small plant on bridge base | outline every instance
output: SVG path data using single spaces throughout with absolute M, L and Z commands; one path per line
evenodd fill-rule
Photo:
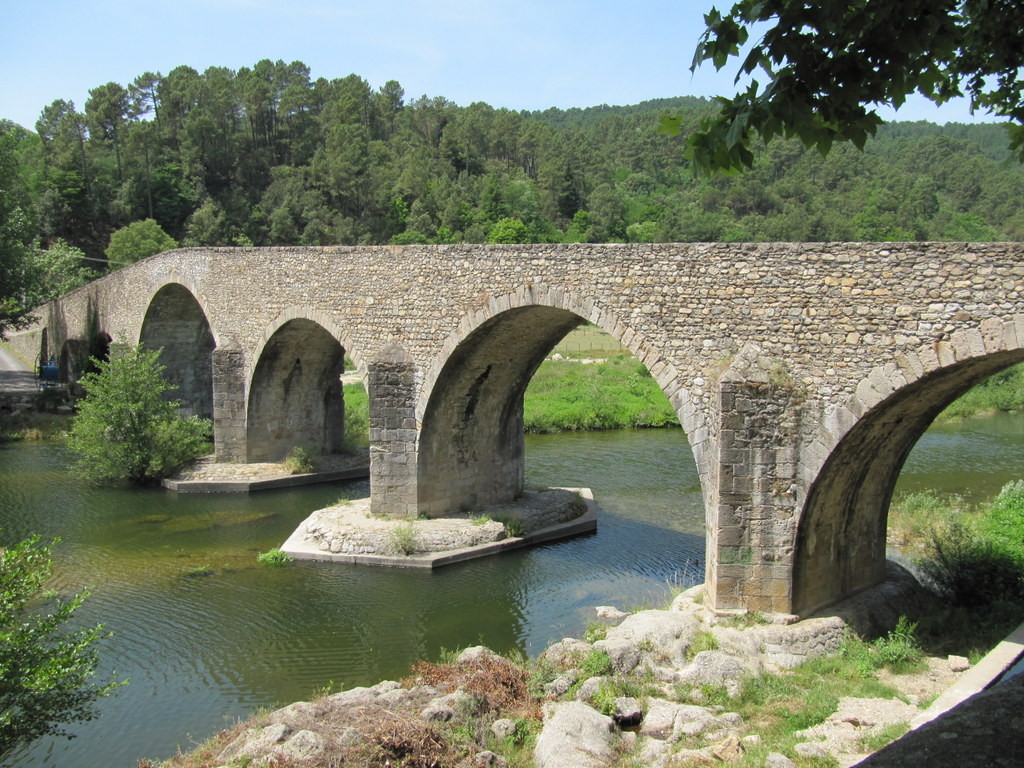
M 389 532 L 389 538 L 392 549 L 397 553 L 407 556 L 413 554 L 417 547 L 414 523 L 411 521 L 404 521 L 394 526 Z
M 292 561 L 292 558 L 290 557 L 279 548 L 274 548 L 257 556 L 257 561 L 261 566 L 272 567 L 283 567 Z
M 495 521 L 502 523 L 505 528 L 507 534 L 511 537 L 520 537 L 526 532 L 525 525 L 521 519 L 508 516 L 496 517 Z
M 284 461 L 284 465 L 290 474 L 307 474 L 315 471 L 314 450 L 308 446 L 294 446 Z

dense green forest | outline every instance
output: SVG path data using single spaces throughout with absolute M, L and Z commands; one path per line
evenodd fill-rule
M 1024 169 L 1012 160 L 1002 126 L 899 123 L 884 126 L 863 152 L 839 145 L 825 158 L 789 140 L 759 148 L 753 170 L 735 177 L 696 178 L 683 155 L 685 136 L 717 108 L 712 102 L 693 98 L 664 99 L 631 106 L 518 112 L 477 103 L 462 108 L 441 97 L 408 98 L 394 80 L 375 91 L 360 76 L 314 80 L 305 64 L 264 61 L 243 69 L 177 67 L 164 76 L 147 72 L 125 87 L 111 82 L 93 89 L 82 111 L 60 99 L 44 109 L 33 130 L 0 121 L 0 151 L 18 170 L 6 180 L 8 201 L 21 200 L 23 236 L 42 246 L 63 241 L 101 260 L 114 232 L 132 222 L 151 218 L 182 245 L 244 245 L 490 242 L 941 240 L 1016 240 L 1024 238 Z M 657 132 L 661 115 L 681 115 L 682 136 L 673 138 Z

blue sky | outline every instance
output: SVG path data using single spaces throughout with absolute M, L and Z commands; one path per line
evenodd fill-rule
M 43 107 L 58 99 L 72 100 L 83 111 L 89 90 L 112 80 L 125 86 L 146 70 L 165 74 L 183 63 L 201 71 L 210 66 L 244 67 L 264 58 L 302 61 L 311 68 L 312 77 L 336 78 L 356 73 L 376 88 L 393 79 L 402 83 L 408 100 L 423 95 L 445 97 L 461 105 L 483 100 L 495 107 L 536 109 L 636 103 L 645 99 L 686 95 L 709 96 L 733 92 L 733 69 L 717 73 L 708 65 L 692 76 L 688 68 L 711 0 L 652 0 L 571 2 L 567 0 L 433 0 L 429 4 L 402 0 L 354 3 L 343 0 L 156 0 L 150 3 L 122 0 L 29 0 L 7 4 L 0 40 L 0 115 L 32 129 Z M 918 98 L 898 113 L 898 120 L 970 121 L 965 103 L 939 108 Z

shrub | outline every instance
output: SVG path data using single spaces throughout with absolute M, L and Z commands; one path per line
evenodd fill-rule
M 97 644 L 105 635 L 101 625 L 69 632 L 64 628 L 87 595 L 83 592 L 67 601 L 59 600 L 47 606 L 46 582 L 50 574 L 52 546 L 41 545 L 37 536 L 0 551 L 0 667 L 3 683 L 0 687 L 0 759 L 44 734 L 67 735 L 62 724 L 92 720 L 96 715 L 95 701 L 108 695 L 119 683 L 96 684 L 92 681 L 98 661 Z
M 934 590 L 957 606 L 984 605 L 998 601 L 1019 599 L 1024 581 L 1024 561 L 990 539 L 974 534 L 964 525 L 955 522 L 933 532 L 927 548 L 927 554 L 918 560 L 917 564 Z
M 611 658 L 605 651 L 597 649 L 591 649 L 583 658 L 580 663 L 581 680 L 593 677 L 599 677 L 609 675 L 613 670 Z
M 257 562 L 261 565 L 267 567 L 283 567 L 293 560 L 279 548 L 274 548 L 257 556 Z
M 981 529 L 998 544 L 1008 551 L 1016 555 L 1024 555 L 1024 480 L 1016 480 L 1005 485 L 993 501 L 985 516 Z
M 503 516 L 495 517 L 495 521 L 502 523 L 508 536 L 515 538 L 522 536 L 526 532 L 524 523 L 519 517 Z
M 407 556 L 413 554 L 417 548 L 415 531 L 415 527 L 413 521 L 405 521 L 395 525 L 389 532 L 389 539 L 393 552 Z
M 908 672 L 919 667 L 923 659 L 923 653 L 915 636 L 918 623 L 909 621 L 906 616 L 900 616 L 896 627 L 885 636 L 877 639 L 872 643 L 872 647 L 877 655 L 880 665 L 888 668 L 896 673 Z
M 314 472 L 316 467 L 313 455 L 313 449 L 307 446 L 294 446 L 290 451 L 283 463 L 290 474 L 306 474 Z
M 68 446 L 80 456 L 74 470 L 81 476 L 96 483 L 123 480 L 138 483 L 151 482 L 170 475 L 182 466 L 207 453 L 212 426 L 209 421 L 195 417 L 183 419 L 178 416 L 178 403 L 165 399 L 165 393 L 173 388 L 162 377 L 163 366 L 158 363 L 159 351 L 148 351 L 140 346 L 128 347 L 117 345 L 112 348 L 110 361 L 91 358 L 98 370 L 81 377 L 86 396 L 79 402 L 78 413 L 68 437 Z
M 132 263 L 164 251 L 176 248 L 179 244 L 165 232 L 155 220 L 148 219 L 134 222 L 114 232 L 105 253 L 114 270 L 126 263 Z

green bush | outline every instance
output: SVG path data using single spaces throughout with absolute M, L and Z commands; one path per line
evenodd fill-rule
M 159 351 L 150 351 L 138 346 L 114 345 L 109 362 L 91 358 L 98 370 L 81 377 L 86 396 L 78 403 L 78 412 L 68 438 L 68 446 L 80 456 L 74 468 L 77 474 L 94 482 L 125 480 L 136 483 L 152 482 L 168 476 L 184 465 L 209 452 L 212 427 L 210 421 L 194 417 L 183 419 L 178 416 L 178 403 L 165 399 L 165 393 L 173 388 L 162 377 L 163 366 L 158 363 Z
M 416 551 L 417 547 L 414 522 L 410 521 L 405 521 L 395 525 L 389 532 L 389 539 L 392 549 L 395 553 L 407 556 L 412 554 Z
M 293 560 L 279 548 L 274 548 L 257 556 L 257 561 L 261 566 L 270 567 L 282 567 L 290 563 Z
M 974 533 L 961 523 L 955 522 L 933 532 L 927 547 L 927 554 L 918 560 L 917 564 L 929 583 L 939 595 L 958 606 L 977 606 L 1004 600 L 1019 600 L 1024 582 L 1024 559 L 991 539 Z
M 97 700 L 110 694 L 120 683 L 96 684 L 93 679 L 98 661 L 97 643 L 106 636 L 101 625 L 69 632 L 65 627 L 87 595 L 83 593 L 68 600 L 52 601 L 45 588 L 52 562 L 52 547 L 40 543 L 37 536 L 0 551 L 0 695 L 0 761 L 10 753 L 45 735 L 68 735 L 61 724 L 92 720 L 96 716 L 95 705 Z
M 316 468 L 313 449 L 307 446 L 294 446 L 290 451 L 283 464 L 290 474 L 308 474 L 314 472 Z
M 983 532 L 1008 551 L 1020 557 L 1024 557 L 1024 480 L 1016 480 L 1005 485 L 986 511 L 981 527 Z
M 906 616 L 900 616 L 896 627 L 885 636 L 877 639 L 872 644 L 872 650 L 876 653 L 880 665 L 888 668 L 895 673 L 899 674 L 917 669 L 921 664 L 924 655 L 915 636 L 918 623 L 909 621 Z
M 105 254 L 114 270 L 128 263 L 132 263 L 167 250 L 178 248 L 178 243 L 164 231 L 153 218 L 134 222 L 115 231 L 112 235 Z

